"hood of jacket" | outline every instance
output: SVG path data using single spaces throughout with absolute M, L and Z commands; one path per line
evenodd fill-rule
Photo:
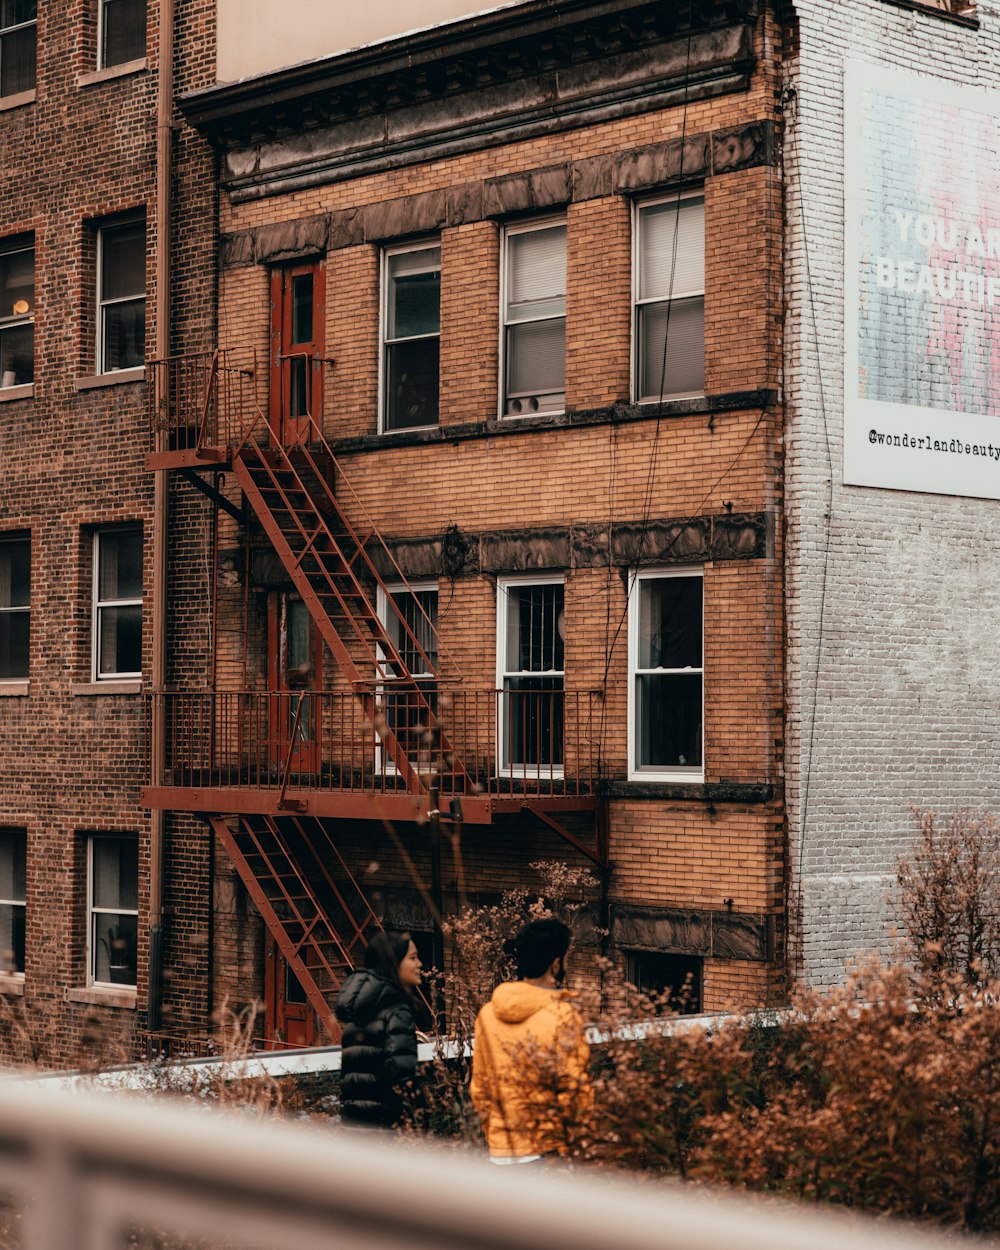
M 495 989 L 491 1001 L 496 1017 L 505 1023 L 514 1024 L 523 1022 L 544 1008 L 568 997 L 565 990 L 550 990 L 521 981 L 503 983 Z
M 341 1024 L 353 1024 L 363 1028 L 384 1010 L 407 1000 L 402 990 L 390 980 L 370 970 L 360 969 L 350 974 L 343 984 L 335 1006 L 335 1013 Z

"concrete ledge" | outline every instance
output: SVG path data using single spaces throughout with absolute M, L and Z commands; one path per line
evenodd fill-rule
M 91 986 L 93 987 L 70 988 L 65 991 L 65 1002 L 96 1005 L 135 1010 L 137 995 L 134 987 Z
M 1 388 L 0 389 L 0 403 L 8 402 L 25 399 L 29 399 L 34 397 L 34 387 L 33 383 Z
M 0 112 L 9 110 L 29 104 L 34 103 L 36 99 L 36 93 L 35 89 L 13 94 L 0 98 Z
M 18 681 L 0 682 L 0 698 L 7 697 L 24 697 L 30 694 L 30 685 L 28 680 Z
M 70 695 L 75 696 L 138 695 L 142 690 L 142 683 L 141 679 L 125 681 L 106 681 L 79 683 L 72 683 L 70 687 Z
M 77 87 L 81 88 L 116 79 L 147 70 L 147 59 L 143 57 L 138 59 L 110 67 L 89 72 L 79 76 L 77 80 Z
M 74 380 L 74 388 L 79 391 L 145 381 L 145 366 L 136 368 L 121 370 L 105 374 L 81 377 Z
M 24 973 L 0 973 L 0 996 L 12 998 L 24 996 L 25 978 Z

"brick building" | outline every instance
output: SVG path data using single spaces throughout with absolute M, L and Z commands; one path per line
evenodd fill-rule
M 178 0 L 172 214 L 155 232 L 156 5 L 149 5 L 147 61 L 71 90 L 123 94 L 80 109 L 86 147 L 66 133 L 47 74 L 65 72 L 65 46 L 89 57 L 84 9 L 39 21 L 37 94 L 0 95 L 0 141 L 24 173 L 1 207 L 0 264 L 15 283 L 33 246 L 39 305 L 0 321 L 0 348 L 33 325 L 35 372 L 0 389 L 3 535 L 10 587 L 3 711 L 3 824 L 12 895 L 3 905 L 12 931 L 27 917 L 13 993 L 134 1015 L 137 1026 L 204 1034 L 219 1004 L 264 998 L 269 1038 L 313 1039 L 340 977 L 374 923 L 406 924 L 432 950 L 433 908 L 537 880 L 530 864 L 559 857 L 595 867 L 594 932 L 580 934 L 584 969 L 600 944 L 641 983 L 671 985 L 691 974 L 705 1008 L 763 999 L 781 988 L 784 924 L 781 336 L 780 22 L 764 1 L 532 0 L 488 10 L 440 0 L 419 32 L 384 5 L 350 18 L 303 0 L 290 12 Z M 156 238 L 170 242 L 169 329 L 136 331 L 139 301 L 157 298 Z M 144 286 L 112 273 L 110 257 L 146 238 Z

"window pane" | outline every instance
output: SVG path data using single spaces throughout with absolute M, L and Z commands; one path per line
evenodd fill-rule
M 559 765 L 563 759 L 564 703 L 563 677 L 506 678 L 504 683 L 503 708 L 504 758 L 509 765 Z
M 639 614 L 638 669 L 663 668 L 701 668 L 703 663 L 702 578 L 672 577 L 639 581 Z
M 440 344 L 438 337 L 391 344 L 387 348 L 387 392 L 386 425 L 387 429 L 401 429 L 435 424 L 438 419 L 439 363 Z
M 508 317 L 516 317 L 519 307 L 542 301 L 566 297 L 566 225 L 560 225 L 549 228 L 508 235 Z
M 25 906 L 4 904 L 0 906 L 0 971 L 23 973 L 25 966 Z
M 103 36 L 102 65 L 107 67 L 142 58 L 146 55 L 146 0 L 103 0 Z
M 505 669 L 510 672 L 562 672 L 564 665 L 564 588 L 562 584 L 544 584 L 536 586 L 512 587 L 507 591 L 507 641 Z
M 141 672 L 141 606 L 101 608 L 99 620 L 99 675 L 105 677 L 120 674 L 137 674 Z
M 507 331 L 507 413 L 515 415 L 523 413 L 560 410 L 564 407 L 565 369 L 565 320 L 528 323 L 509 327 Z
M 26 892 L 26 832 L 22 829 L 0 829 L 0 899 L 8 901 L 24 901 Z
M 0 0 L 0 28 L 4 28 L 35 20 L 37 19 L 37 0 Z
M 438 602 L 438 590 L 427 589 L 413 592 L 403 591 L 392 593 L 387 631 L 410 675 L 420 675 L 437 670 L 437 638 L 435 630 L 437 618 Z M 402 622 L 409 628 L 404 630 Z
M 123 837 L 94 837 L 92 841 L 92 877 L 93 889 L 92 908 L 109 911 L 138 908 L 138 843 L 135 838 Z
M 310 619 L 307 605 L 300 599 L 287 599 L 286 604 L 287 644 L 287 668 L 290 675 L 294 673 L 305 673 L 309 670 L 311 662 L 310 645 Z
M 101 601 L 142 598 L 143 560 L 143 544 L 141 528 L 102 531 L 98 536 L 99 561 L 98 596 Z
M 641 400 L 656 400 L 662 395 L 701 393 L 704 389 L 704 299 L 698 298 L 645 306 L 639 308 L 639 372 Z M 665 341 L 668 345 L 665 361 L 664 356 Z
M 34 311 L 34 252 L 32 248 L 12 252 L 0 253 L 0 318 L 27 316 Z
M 30 540 L 26 539 L 0 541 L 0 609 L 22 607 L 28 606 L 30 591 Z
M 313 336 L 313 274 L 295 275 L 292 280 L 292 344 L 307 344 L 312 342 Z
M 700 767 L 702 760 L 702 675 L 685 673 L 642 675 L 636 676 L 637 744 L 637 766 L 642 767 L 691 768 Z
M 140 295 L 145 293 L 146 234 L 145 221 L 135 221 L 120 226 L 106 227 L 101 231 L 102 247 L 101 296 L 102 301 Z
M 640 211 L 639 270 L 639 299 L 660 297 L 672 298 L 704 291 L 704 200 L 691 198 L 677 203 L 660 204 L 646 207 Z
M 93 916 L 92 944 L 93 960 L 93 979 L 98 982 L 126 985 L 135 985 L 137 977 L 137 939 L 138 929 L 137 916 L 110 912 L 95 912 Z
M 24 679 L 29 676 L 29 643 L 30 617 L 27 611 L 8 613 L 0 613 L 0 680 L 13 680 Z
M 29 25 L 0 36 L 0 95 L 9 96 L 34 89 L 36 82 L 36 25 Z
M 144 366 L 145 346 L 145 300 L 138 300 L 107 305 L 103 311 L 103 351 L 102 372 L 110 372 L 122 369 L 138 368 Z
M 390 256 L 388 261 L 390 281 L 387 337 L 392 339 L 440 333 L 440 249 L 436 248 L 417 252 Z
M 34 325 L 28 324 L 0 328 L 0 388 L 4 388 L 29 384 L 34 381 Z

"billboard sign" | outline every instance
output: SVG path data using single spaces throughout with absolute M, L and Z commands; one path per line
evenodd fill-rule
M 849 484 L 1000 499 L 1000 97 L 870 65 L 850 63 L 845 68 L 845 298 L 844 481 Z

